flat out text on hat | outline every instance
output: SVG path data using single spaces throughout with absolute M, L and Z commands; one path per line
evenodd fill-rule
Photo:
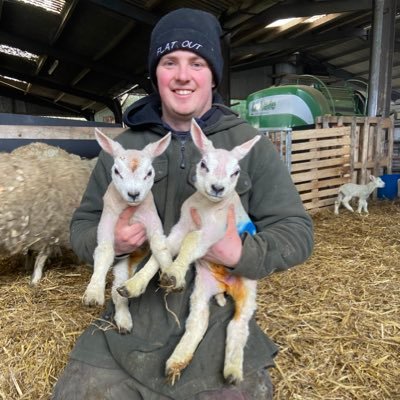
M 181 49 L 181 48 L 193 50 L 199 50 L 204 45 L 189 40 L 186 40 L 182 41 L 173 41 L 169 42 L 164 45 L 157 48 L 157 56 L 159 56 L 166 52 L 169 52 L 173 50 Z

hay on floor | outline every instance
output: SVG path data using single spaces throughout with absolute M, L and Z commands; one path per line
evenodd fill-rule
M 282 273 L 277 273 L 259 282 L 257 319 L 261 327 L 281 348 L 276 360 L 276 367 L 271 372 L 275 388 L 275 400 L 321 399 L 325 400 L 352 399 L 362 400 L 399 398 L 400 362 L 400 204 L 395 202 L 379 201 L 370 203 L 370 216 L 360 216 L 343 210 L 339 216 L 333 215 L 330 209 L 314 215 L 316 245 L 313 256 L 302 265 Z M 20 265 L 21 260 L 2 258 L 0 262 L 0 399 L 48 399 L 54 384 L 67 361 L 70 350 L 83 329 L 101 314 L 102 307 L 90 308 L 82 306 L 81 299 L 92 272 L 87 267 L 66 264 L 54 265 L 48 269 L 38 288 L 29 287 L 30 277 Z

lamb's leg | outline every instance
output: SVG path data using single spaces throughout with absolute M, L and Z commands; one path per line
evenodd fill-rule
M 43 273 L 43 269 L 46 261 L 50 254 L 50 249 L 44 248 L 46 249 L 42 249 L 36 258 L 34 266 L 34 270 L 31 279 L 31 285 L 36 286 L 42 277 Z
M 183 240 L 179 253 L 177 257 L 169 268 L 164 271 L 161 277 L 161 281 L 160 286 L 168 290 L 178 291 L 183 289 L 185 285 L 185 277 L 191 263 L 200 258 L 205 254 L 209 246 L 204 239 L 201 231 L 192 231 L 187 234 Z
M 151 279 L 152 279 L 159 269 L 159 265 L 155 257 L 153 255 L 142 269 L 131 278 L 126 281 L 120 286 L 116 289 L 121 296 L 129 298 L 137 297 L 141 295 L 146 289 Z
M 342 202 L 343 197 L 342 193 L 339 193 L 335 202 L 334 211 L 334 212 L 337 216 L 339 213 L 339 209 Z
M 235 301 L 235 315 L 228 325 L 227 330 L 224 371 L 224 377 L 228 383 L 236 384 L 243 380 L 243 362 L 244 350 L 249 334 L 249 322 L 256 308 L 256 281 L 250 280 L 243 278 L 239 278 L 244 286 L 244 290 L 237 290 L 237 292 L 230 293 Z
M 349 211 L 354 212 L 354 210 L 349 203 L 349 202 L 352 198 L 352 196 L 345 196 L 342 201 L 343 204 Z
M 117 288 L 124 282 L 129 278 L 129 258 L 125 258 L 119 262 L 113 267 L 114 277 L 113 285 L 111 293 L 112 297 L 115 307 L 115 312 L 114 319 L 120 333 L 127 333 L 131 331 L 133 326 L 132 318 L 128 307 L 129 301 L 127 298 L 123 297 L 118 293 Z M 133 275 L 134 271 L 131 272 Z M 134 269 L 136 270 L 136 265 Z
M 363 209 L 364 211 L 364 212 L 368 214 L 368 212 L 367 201 L 365 199 L 359 198 L 358 209 L 357 211 L 360 215 L 362 212 Z
M 181 372 L 190 362 L 198 345 L 202 339 L 207 329 L 209 320 L 209 299 L 218 292 L 217 284 L 208 271 L 200 267 L 196 269 L 196 276 L 194 289 L 190 299 L 190 312 L 186 322 L 186 329 L 184 334 L 166 363 L 166 375 L 169 382 L 173 385 L 180 376 Z
M 130 298 L 139 296 L 144 292 L 148 285 L 150 281 L 155 275 L 158 271 L 160 267 L 159 263 L 154 255 L 152 255 L 149 260 L 141 270 L 119 287 L 116 289 L 121 296 Z M 174 233 L 169 236 L 166 240 L 167 247 L 168 251 L 168 258 L 176 254 L 177 254 L 179 248 L 182 241 L 179 233 Z M 168 267 L 171 265 L 170 263 Z
M 105 295 L 104 295 L 107 273 L 114 260 L 115 253 L 114 252 L 113 243 L 103 242 L 96 247 L 94 254 L 94 271 L 88 286 L 85 292 L 83 300 L 84 304 L 90 306 L 98 304 L 99 305 L 103 305 L 105 300 Z
M 226 298 L 224 293 L 217 293 L 219 294 L 215 295 L 215 299 L 217 303 L 220 307 L 224 307 L 226 304 Z
M 152 253 L 156 258 L 161 270 L 163 271 L 171 265 L 173 261 L 169 249 L 165 235 L 154 234 L 150 241 L 150 246 Z

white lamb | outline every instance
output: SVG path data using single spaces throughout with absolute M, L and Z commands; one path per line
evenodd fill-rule
M 83 160 L 78 156 L 67 152 L 59 148 L 42 143 L 32 143 L 19 147 L 11 153 L 0 153 L 0 250 L 8 255 L 22 254 L 26 256 L 26 266 L 31 267 L 30 263 L 34 261 L 33 272 L 31 280 L 32 285 L 38 284 L 43 274 L 43 270 L 48 258 L 64 249 L 70 249 L 69 232 L 69 225 L 73 212 L 79 203 L 92 171 L 91 161 Z
M 370 175 L 371 182 L 367 184 L 363 185 L 358 184 L 350 183 L 345 184 L 340 187 L 337 199 L 335 202 L 334 214 L 339 214 L 339 208 L 342 203 L 349 211 L 354 212 L 354 210 L 349 203 L 352 198 L 355 197 L 359 198 L 357 212 L 361 214 L 363 209 L 365 213 L 368 213 L 367 203 L 367 199 L 373 191 L 377 188 L 381 188 L 385 187 L 385 182 L 381 178 Z
M 166 375 L 172 384 L 178 379 L 182 371 L 190 362 L 197 347 L 207 330 L 209 318 L 209 301 L 214 295 L 221 306 L 225 303 L 223 293 L 227 293 L 233 297 L 236 309 L 235 314 L 227 329 L 224 369 L 223 373 L 226 380 L 232 383 L 237 383 L 243 379 L 243 354 L 249 331 L 248 323 L 256 308 L 256 281 L 237 276 L 230 275 L 227 268 L 209 263 L 202 259 L 210 247 L 225 235 L 228 208 L 233 205 L 235 212 L 237 228 L 240 233 L 250 226 L 254 230 L 250 233 L 255 233 L 255 228 L 243 207 L 235 188 L 240 172 L 239 162 L 260 138 L 260 135 L 231 150 L 216 149 L 193 120 L 191 131 L 192 139 L 203 156 L 197 167 L 196 192 L 186 200 L 182 206 L 180 219 L 172 229 L 167 241 L 172 254 L 178 256 L 170 267 L 162 271 L 162 284 L 171 286 L 175 289 L 182 289 L 185 284 L 185 276 L 191 263 L 195 261 L 196 275 L 194 288 L 190 302 L 190 311 L 186 324 L 186 331 L 172 354 L 166 363 Z M 152 257 L 142 270 L 117 290 L 125 297 L 137 297 L 144 291 L 148 283 L 158 270 L 158 262 Z M 194 208 L 202 222 L 201 228 L 192 220 L 191 212 Z
M 122 211 L 129 207 L 137 208 L 130 222 L 140 222 L 144 224 L 151 251 L 161 266 L 169 266 L 172 261 L 166 242 L 161 221 L 158 215 L 151 190 L 153 185 L 155 172 L 152 163 L 153 159 L 163 153 L 169 145 L 171 138 L 171 133 L 165 136 L 157 142 L 151 143 L 141 150 L 126 150 L 117 142 L 109 138 L 97 129 L 96 138 L 102 149 L 114 158 L 114 163 L 112 167 L 112 180 L 103 198 L 104 205 L 97 232 L 97 246 L 94 253 L 94 270 L 89 284 L 85 292 L 83 301 L 86 305 L 103 304 L 105 299 L 104 295 L 107 273 L 114 260 L 114 227 Z M 133 328 L 127 305 L 127 300 L 119 295 L 115 288 L 128 278 L 128 269 L 134 258 L 140 258 L 144 256 L 135 254 L 130 258 L 120 261 L 114 268 L 115 279 L 112 291 L 112 297 L 116 307 L 116 313 L 115 320 L 121 332 L 129 331 Z

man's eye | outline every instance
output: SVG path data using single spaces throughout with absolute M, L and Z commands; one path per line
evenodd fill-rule
M 197 70 L 203 68 L 205 66 L 204 63 L 198 62 L 196 62 L 192 64 L 192 67 Z
M 175 63 L 171 60 L 164 60 L 166 61 L 162 62 L 162 65 L 166 67 L 171 67 L 175 65 Z

